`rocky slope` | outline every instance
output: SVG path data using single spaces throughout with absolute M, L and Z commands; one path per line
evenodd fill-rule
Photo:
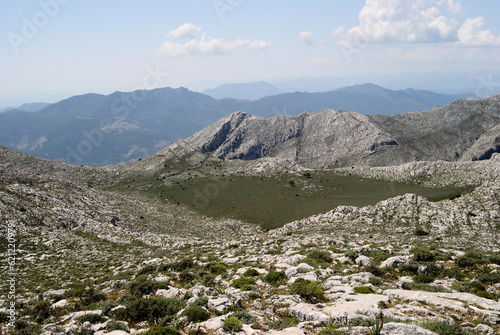
M 447 124 L 436 119 L 412 131 L 397 133 L 391 120 L 332 110 L 298 117 L 279 117 L 268 120 L 237 112 L 150 158 L 110 169 L 75 166 L 32 157 L 0 146 L 0 265 L 3 281 L 0 293 L 0 332 L 10 334 L 113 334 L 155 334 L 155 326 L 171 334 L 333 334 L 493 334 L 500 332 L 500 157 L 493 149 L 489 158 L 471 160 L 495 141 L 498 96 L 482 101 L 461 101 L 436 112 L 454 119 Z M 197 189 L 215 199 L 224 190 L 205 180 L 254 178 L 250 181 L 294 181 L 283 187 L 298 194 L 321 193 L 327 177 L 348 176 L 367 184 L 372 180 L 385 181 L 384 187 L 402 183 L 434 187 L 467 187 L 465 192 L 434 202 L 414 194 L 394 195 L 371 206 L 333 206 L 327 211 L 290 222 L 280 228 L 266 231 L 255 225 L 225 216 L 209 216 L 171 199 L 172 185 L 187 185 L 187 181 L 202 180 Z M 405 152 L 418 151 L 430 157 L 440 151 L 421 149 L 416 144 L 404 145 L 426 134 L 448 132 L 439 147 L 457 140 L 453 129 L 472 125 L 463 136 L 478 137 L 463 151 L 469 154 L 449 161 L 405 161 Z M 310 169 L 332 163 L 333 150 L 316 156 L 329 142 L 340 143 L 342 152 L 352 151 L 354 165 L 332 169 Z M 372 148 L 381 155 L 399 157 L 402 165 L 370 167 L 379 161 L 357 148 Z M 402 124 L 411 125 L 433 117 L 422 113 L 403 117 Z M 332 136 L 338 133 L 343 137 L 353 133 L 360 135 L 357 147 Z M 15 325 L 8 324 L 11 302 L 17 312 Z M 9 278 L 15 280 L 15 298 L 10 292 Z M 399 145 L 379 145 L 394 140 Z M 14 253 L 15 263 L 8 260 Z
M 266 119 L 257 117 L 241 112 L 231 114 L 190 137 L 159 152 L 158 156 L 164 156 L 181 149 L 180 155 L 184 155 L 185 151 L 206 153 L 223 160 L 239 159 L 244 160 L 252 160 L 264 157 L 274 157 L 309 168 L 320 168 L 350 166 L 380 166 L 397 165 L 417 161 L 434 161 L 438 160 L 455 161 L 478 160 L 490 158 L 492 153 L 500 151 L 498 144 L 500 117 L 500 95 L 480 100 L 458 100 L 444 107 L 426 111 L 398 115 L 370 116 L 344 111 L 325 110 L 312 114 L 304 113 L 296 117 L 282 116 Z

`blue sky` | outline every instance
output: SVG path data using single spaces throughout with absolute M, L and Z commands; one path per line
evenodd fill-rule
M 155 0 L 133 1 L 60 0 L 16 1 L 0 0 L 0 107 L 13 106 L 36 101 L 54 102 L 73 95 L 91 92 L 108 94 L 117 90 L 128 91 L 140 88 L 185 86 L 195 91 L 222 83 L 293 78 L 381 74 L 443 72 L 500 71 L 500 0 L 379 0 L 321 1 L 203 0 L 165 1 Z

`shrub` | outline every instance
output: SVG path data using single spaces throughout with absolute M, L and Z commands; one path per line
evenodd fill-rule
M 237 311 L 231 315 L 231 317 L 235 317 L 241 321 L 245 324 L 252 324 L 256 322 L 256 317 L 251 314 L 245 311 Z
M 430 234 L 426 231 L 420 228 L 418 228 L 414 231 L 414 235 L 417 236 L 426 236 Z
M 137 276 L 146 274 L 155 273 L 157 271 L 157 267 L 153 265 L 148 265 L 142 268 L 137 272 Z
M 297 326 L 298 322 L 297 318 L 291 317 L 285 317 L 281 319 L 276 321 L 272 321 L 268 323 L 268 326 L 273 329 L 281 330 L 286 328 L 293 327 Z
M 212 264 L 214 265 L 210 265 L 209 269 L 211 273 L 221 275 L 226 273 L 228 268 L 227 267 L 226 265 L 222 264 Z
M 361 326 L 364 327 L 370 327 L 374 325 L 375 323 L 375 321 L 374 320 L 370 318 L 360 317 L 354 317 L 356 318 L 349 319 L 348 322 L 348 326 L 351 327 Z
M 492 273 L 490 273 L 481 275 L 477 277 L 479 281 L 485 284 L 490 285 L 498 283 L 500 283 L 500 273 L 496 272 Z
M 355 287 L 354 290 L 356 293 L 361 294 L 373 294 L 374 292 L 372 288 L 370 287 L 363 286 L 361 287 Z
M 456 264 L 461 267 L 471 267 L 476 265 L 476 259 L 469 257 L 465 256 L 458 257 L 455 261 Z
M 52 313 L 51 303 L 47 301 L 40 301 L 38 302 L 37 302 L 33 309 L 33 315 L 35 319 L 40 319 L 44 320 L 50 317 Z
M 80 317 L 79 320 L 80 323 L 90 322 L 91 324 L 95 324 L 105 322 L 106 320 L 107 319 L 99 314 L 95 314 L 93 313 L 91 314 L 86 314 Z
M 381 286 L 382 284 L 382 280 L 376 277 L 370 277 L 369 279 L 369 283 L 375 286 Z
M 150 294 L 154 292 L 155 288 L 155 284 L 153 281 L 145 280 L 140 280 L 138 281 L 134 281 L 129 284 L 129 290 L 132 295 L 137 296 L 141 296 Z
M 244 323 L 237 318 L 235 317 L 230 317 L 224 320 L 223 329 L 226 331 L 233 332 L 237 332 L 241 330 L 242 330 L 243 324 Z
M 82 327 L 77 333 L 76 331 L 76 335 L 93 335 L 94 333 L 94 331 L 92 329 L 88 328 L 84 328 Z
M 479 251 L 475 250 L 469 250 L 462 256 L 457 258 L 455 261 L 456 264 L 461 267 L 471 267 L 473 266 L 487 263 L 488 261 L 484 254 Z
M 127 306 L 125 310 L 119 310 L 116 316 L 117 318 L 131 322 L 151 321 L 156 323 L 167 315 L 173 315 L 180 311 L 184 303 L 180 299 L 172 298 L 154 297 L 147 299 L 139 299 L 132 302 Z
M 297 294 L 306 301 L 311 303 L 315 303 L 319 301 L 325 301 L 324 290 L 322 287 L 321 283 L 317 282 L 313 282 L 299 278 L 291 285 L 290 290 L 293 294 Z
M 199 306 L 195 306 L 187 309 L 182 312 L 182 316 L 186 316 L 189 322 L 202 322 L 207 320 L 210 318 L 210 314 L 206 310 Z
M 8 321 L 9 321 L 9 319 L 8 314 L 4 312 L 0 312 L 0 324 L 4 323 Z
M 325 327 L 318 332 L 318 335 L 344 335 L 345 333 L 338 330 L 333 326 L 329 326 Z
M 331 263 L 333 260 L 328 251 L 315 250 L 308 254 L 308 257 L 312 259 L 329 263 Z
M 345 256 L 350 259 L 350 260 L 354 262 L 357 257 L 359 256 L 358 252 L 357 252 L 353 250 L 349 250 L 345 252 Z
M 81 302 L 85 305 L 87 306 L 93 303 L 96 303 L 106 299 L 106 295 L 100 291 L 96 290 L 93 288 L 89 288 L 88 290 L 84 291 L 82 295 L 80 297 Z
M 422 325 L 423 327 L 440 335 L 473 335 L 473 333 L 467 330 L 461 328 L 456 324 L 449 324 L 445 322 L 436 322 L 430 321 L 432 322 L 424 322 Z
M 175 271 L 180 272 L 188 269 L 194 267 L 194 263 L 193 260 L 189 259 L 183 259 L 174 265 L 173 268 Z
M 248 269 L 242 274 L 245 276 L 250 277 L 254 277 L 259 275 L 259 272 L 257 270 L 253 269 Z
M 264 281 L 270 284 L 276 284 L 281 281 L 285 278 L 285 273 L 280 271 L 271 271 L 264 277 Z
M 415 282 L 420 283 L 431 283 L 435 280 L 434 279 L 433 277 L 426 274 L 420 274 L 416 276 L 415 277 Z
M 435 259 L 435 255 L 430 249 L 423 247 L 416 247 L 411 250 L 414 256 L 413 260 L 417 262 L 431 262 Z
M 157 326 L 159 327 L 154 327 L 142 334 L 145 335 L 182 335 L 180 334 L 182 333 L 177 330 L 169 327 L 165 327 Z
M 29 324 L 26 320 L 21 319 L 17 319 L 14 324 L 18 332 L 16 333 L 19 335 L 27 335 L 40 334 L 42 329 L 40 325 L 33 324 Z
M 118 330 L 129 331 L 129 330 L 128 326 L 124 323 L 117 321 L 113 321 L 115 320 L 108 322 L 106 325 L 106 330 L 107 332 L 111 332 L 115 330 Z
M 478 291 L 484 291 L 486 289 L 485 286 L 479 281 L 475 280 L 471 282 L 470 285 L 472 288 Z
M 246 285 L 255 285 L 256 281 L 252 278 L 241 278 L 233 281 L 232 286 L 236 288 L 241 288 Z
M 198 306 L 203 307 L 207 307 L 208 305 L 208 297 L 203 296 L 205 297 L 200 297 L 195 300 L 191 305 L 191 307 Z

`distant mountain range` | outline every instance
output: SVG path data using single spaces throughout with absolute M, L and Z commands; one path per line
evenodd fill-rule
M 148 91 L 144 90 L 126 93 L 118 92 L 109 95 L 89 94 L 72 97 L 50 105 L 36 112 L 15 111 L 0 114 L 0 145 L 24 152 L 36 156 L 80 165 L 105 166 L 131 161 L 150 156 L 178 139 L 185 138 L 227 115 L 237 111 L 241 111 L 261 117 L 270 117 L 278 115 L 297 115 L 303 112 L 314 112 L 324 109 L 341 109 L 366 114 L 395 114 L 441 106 L 455 100 L 458 96 L 438 94 L 428 91 L 405 90 L 393 91 L 371 84 L 364 84 L 321 93 L 284 93 L 252 101 L 232 99 L 215 99 L 207 95 L 190 91 L 185 88 L 165 88 Z
M 269 83 L 262 81 L 259 82 L 247 83 L 224 84 L 212 89 L 208 89 L 201 92 L 202 93 L 210 96 L 216 99 L 232 98 L 236 99 L 247 100 L 257 100 L 264 97 L 269 96 L 276 95 L 283 92 L 275 86 Z
M 50 105 L 49 103 L 26 103 L 18 107 L 14 107 L 0 108 L 0 113 L 2 113 L 10 111 L 18 111 L 31 112 L 35 112 L 40 110 Z

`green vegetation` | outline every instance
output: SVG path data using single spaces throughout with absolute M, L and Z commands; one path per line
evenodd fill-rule
M 206 311 L 206 310 L 199 306 L 194 306 L 187 309 L 182 312 L 182 316 L 186 316 L 189 322 L 202 322 L 208 320 L 210 317 L 210 313 Z
M 374 290 L 370 287 L 363 286 L 361 287 L 355 287 L 354 290 L 356 293 L 361 294 L 373 294 L 374 292 Z
M 125 323 L 113 320 L 106 324 L 106 330 L 107 332 L 111 332 L 115 330 L 118 330 L 129 331 L 129 329 L 127 325 Z
M 251 285 L 255 285 L 256 281 L 252 278 L 241 278 L 233 281 L 232 286 L 236 288 L 243 288 L 246 286 Z
M 251 314 L 245 311 L 237 311 L 231 315 L 231 317 L 235 317 L 241 321 L 245 324 L 252 324 L 256 322 L 256 317 Z
M 456 324 L 449 324 L 445 322 L 424 322 L 421 326 L 440 335 L 473 335 L 473 333 L 462 328 Z
M 264 281 L 270 284 L 276 285 L 277 284 L 283 281 L 285 277 L 285 273 L 281 271 L 271 271 L 264 277 Z
M 290 286 L 290 290 L 292 294 L 297 294 L 306 301 L 310 303 L 316 303 L 325 300 L 324 291 L 323 287 L 322 287 L 321 283 L 317 282 L 313 282 L 299 278 Z
M 79 318 L 79 322 L 81 323 L 90 322 L 91 324 L 95 324 L 105 322 L 107 319 L 99 314 L 85 314 Z
M 261 225 L 265 229 L 277 228 L 288 222 L 328 211 L 339 205 L 349 205 L 360 206 L 373 205 L 382 200 L 407 193 L 414 193 L 434 201 L 452 198 L 472 189 L 452 187 L 432 188 L 406 183 L 390 183 L 385 181 L 354 176 L 341 176 L 328 171 L 315 173 L 314 178 L 301 177 L 299 181 L 290 180 L 290 175 L 275 177 L 254 177 L 237 175 L 216 179 L 201 177 L 186 177 L 166 186 L 160 176 L 171 171 L 171 166 L 153 177 L 125 181 L 122 185 L 117 185 L 111 188 L 118 191 L 138 192 L 165 200 L 165 194 L 168 194 L 168 201 L 179 203 L 204 215 L 215 217 L 225 217 L 229 213 L 234 218 Z M 184 165 L 176 167 L 175 171 L 186 169 L 198 170 L 185 162 Z
M 223 328 L 225 331 L 232 332 L 237 332 L 241 330 L 242 330 L 243 324 L 244 323 L 237 318 L 235 317 L 230 317 L 224 320 Z
M 245 276 L 250 277 L 254 277 L 259 275 L 259 272 L 256 270 L 251 268 L 247 270 L 242 274 Z
M 154 327 L 147 331 L 148 332 L 143 333 L 143 335 L 181 335 L 181 331 L 180 333 L 178 330 L 168 327 L 164 327 L 158 326 L 160 327 Z

